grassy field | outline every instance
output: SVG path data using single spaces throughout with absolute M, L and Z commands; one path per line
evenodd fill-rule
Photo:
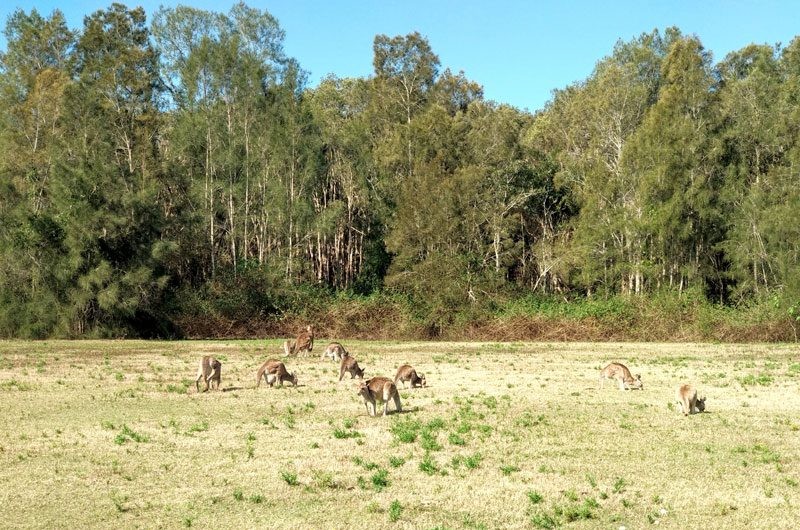
M 345 342 L 368 375 L 393 375 L 397 366 L 408 361 L 427 375 L 428 389 L 400 390 L 404 412 L 371 419 L 348 378 L 338 383 L 338 364 L 318 360 L 326 341 L 318 339 L 313 356 L 285 360 L 289 370 L 299 372 L 299 387 L 253 389 L 255 371 L 266 358 L 281 354 L 278 340 L 193 342 L 98 341 L 0 342 L 0 516 L 4 527 L 83 527 L 364 528 L 379 525 L 394 528 L 639 528 L 656 525 L 672 528 L 788 528 L 796 525 L 800 494 L 800 347 L 792 345 Z M 598 389 L 598 370 L 613 360 L 625 362 L 645 382 L 643 391 L 620 392 L 610 381 Z M 193 385 L 198 359 L 206 353 L 222 359 L 222 391 L 197 394 Z M 707 398 L 707 413 L 684 417 L 672 399 L 677 382 L 695 382 Z

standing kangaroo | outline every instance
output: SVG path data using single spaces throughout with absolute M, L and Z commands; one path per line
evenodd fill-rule
M 314 333 L 313 326 L 310 325 L 306 326 L 306 331 L 298 335 L 294 342 L 293 348 L 291 348 L 291 354 L 298 355 L 306 352 L 310 352 L 313 350 L 314 340 Z M 289 351 L 287 351 L 287 355 L 290 355 Z M 287 349 L 285 344 L 284 348 Z
M 209 383 L 211 383 L 211 388 L 214 388 L 214 383 L 216 383 L 216 389 L 219 390 L 221 379 L 221 362 L 213 357 L 211 356 L 203 356 L 199 364 L 196 380 L 196 389 L 199 393 L 199 383 L 202 379 L 205 385 L 204 392 L 209 390 Z

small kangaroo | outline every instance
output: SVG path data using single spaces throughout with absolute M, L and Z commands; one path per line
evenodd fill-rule
M 257 373 L 257 383 L 256 388 L 259 388 L 263 377 L 271 388 L 276 381 L 282 386 L 284 381 L 289 381 L 295 386 L 297 386 L 298 379 L 296 374 L 288 372 L 283 362 L 272 359 L 265 362 L 259 369 Z
M 340 374 L 339 381 L 341 381 L 343 377 L 345 372 L 350 373 L 352 379 L 356 377 L 363 379 L 364 370 L 359 367 L 357 360 L 353 357 L 349 355 L 341 359 L 340 370 Z
M 643 389 L 643 385 L 639 374 L 634 378 L 629 369 L 624 365 L 613 361 L 600 372 L 600 387 L 603 387 L 605 379 L 617 380 L 619 385 L 620 390 L 633 389 Z
M 322 352 L 321 360 L 323 360 L 327 357 L 337 362 L 346 357 L 350 355 L 340 343 L 334 342 L 328 345 L 326 349 Z
M 377 413 L 376 406 L 376 401 L 381 401 L 383 404 L 383 416 L 387 415 L 389 400 L 393 400 L 398 413 L 402 410 L 399 394 L 395 385 L 390 378 L 383 377 L 374 377 L 360 384 L 358 394 L 363 398 L 365 406 L 369 415 L 374 417 Z
M 696 412 L 704 412 L 706 397 L 698 398 L 697 390 L 692 384 L 681 384 L 676 390 L 676 399 L 681 405 L 684 416 L 687 416 Z
M 400 381 L 403 383 L 403 388 L 407 387 L 405 382 L 409 381 L 411 388 L 418 387 L 416 386 L 426 387 L 426 379 L 424 373 L 418 373 L 411 365 L 405 364 L 398 368 L 394 381 L 395 385 Z
M 219 390 L 221 379 L 221 362 L 213 357 L 211 356 L 203 356 L 199 364 L 196 380 L 196 389 L 199 393 L 199 383 L 201 379 L 203 380 L 205 385 L 204 392 L 209 390 L 209 384 L 210 382 L 213 389 L 216 382 L 216 389 Z

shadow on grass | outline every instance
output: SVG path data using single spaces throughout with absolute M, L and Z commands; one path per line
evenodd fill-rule
M 386 416 L 402 415 L 410 413 L 418 412 L 422 409 L 416 406 L 412 408 L 405 408 L 401 411 L 391 410 L 388 411 Z M 377 418 L 382 417 L 382 411 L 379 407 L 378 413 L 374 417 Z M 364 413 L 368 417 L 372 417 L 368 414 Z

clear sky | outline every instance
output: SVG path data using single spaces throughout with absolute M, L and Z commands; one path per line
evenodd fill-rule
M 417 31 L 427 37 L 442 66 L 457 72 L 462 69 L 468 78 L 483 85 L 486 98 L 535 111 L 550 99 L 552 90 L 586 78 L 598 60 L 610 54 L 617 39 L 627 41 L 645 32 L 677 25 L 684 34 L 696 34 L 716 60 L 751 43 L 787 44 L 800 33 L 800 0 L 574 0 L 268 0 L 252 0 L 244 3 L 273 13 L 286 33 L 284 48 L 308 73 L 311 87 L 330 72 L 340 77 L 366 77 L 372 74 L 372 45 L 375 34 L 402 35 Z M 112 0 L 44 0 L 38 1 L 0 0 L 0 18 L 4 27 L 7 16 L 17 8 L 29 11 L 34 7 L 46 16 L 55 8 L 63 10 L 70 28 L 81 28 L 83 16 L 110 6 Z M 123 2 L 132 7 L 142 5 L 150 17 L 161 4 L 171 6 L 182 4 L 209 10 L 227 12 L 234 2 L 227 0 L 143 0 Z M 0 49 L 5 49 L 5 38 L 0 36 Z

